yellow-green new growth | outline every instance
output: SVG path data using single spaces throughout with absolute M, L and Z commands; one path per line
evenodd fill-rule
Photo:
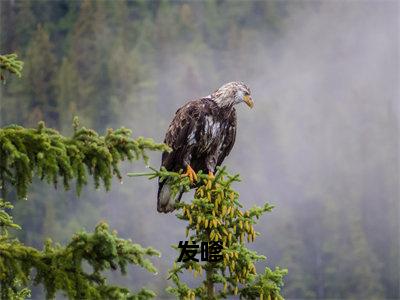
M 0 81 L 6 80 L 3 73 L 3 70 L 9 71 L 9 72 L 21 77 L 21 73 L 23 68 L 23 62 L 17 59 L 17 54 L 13 53 L 12 54 L 0 55 L 0 70 L 1 68 L 0 77 Z
M 222 254 L 223 258 L 221 262 L 196 262 L 192 261 L 176 263 L 169 272 L 169 277 L 174 283 L 176 287 L 169 287 L 168 291 L 181 299 L 218 299 L 238 295 L 246 299 L 282 299 L 280 289 L 283 284 L 282 278 L 288 271 L 277 268 L 273 271 L 266 267 L 264 274 L 257 274 L 254 263 L 266 257 L 246 248 L 245 242 L 253 242 L 260 233 L 255 230 L 256 220 L 263 214 L 272 210 L 273 206 L 267 203 L 262 207 L 256 206 L 245 211 L 239 201 L 239 194 L 231 187 L 232 183 L 240 180 L 238 175 L 229 175 L 224 167 L 217 171 L 215 176 L 198 173 L 194 198 L 188 203 L 176 203 L 177 217 L 186 222 L 186 238 L 195 243 L 219 241 L 223 244 Z M 143 175 L 152 178 L 159 177 L 164 179 L 168 177 L 173 191 L 177 192 L 182 188 L 187 191 L 192 187 L 190 181 L 187 177 L 181 177 L 181 172 L 169 172 L 164 169 L 158 171 L 152 168 L 153 172 L 140 174 L 129 174 L 133 176 Z M 182 282 L 179 275 L 185 270 L 192 272 L 195 278 L 200 277 L 203 282 L 196 288 L 190 288 Z

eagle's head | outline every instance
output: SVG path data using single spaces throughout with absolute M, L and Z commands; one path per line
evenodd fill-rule
M 230 82 L 225 84 L 213 93 L 211 95 L 212 100 L 217 103 L 219 107 L 231 107 L 239 103 L 244 102 L 251 108 L 255 105 L 251 97 L 250 93 L 250 89 L 242 82 Z

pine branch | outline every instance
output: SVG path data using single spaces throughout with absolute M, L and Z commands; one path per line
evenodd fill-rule
M 2 70 L 0 73 L 0 81 L 5 81 L 5 76 L 4 78 L 3 70 L 9 71 L 9 72 L 21 77 L 21 74 L 23 66 L 23 62 L 17 59 L 17 54 L 13 53 L 13 54 L 0 55 L 0 69 Z
M 158 271 L 147 257 L 154 256 L 160 256 L 159 252 L 150 247 L 144 248 L 127 240 L 117 237 L 116 232 L 110 232 L 107 224 L 101 222 L 96 228 L 94 233 L 81 232 L 76 234 L 67 246 L 63 247 L 48 240 L 43 251 L 24 245 L 17 240 L 2 235 L 0 241 L 0 278 L 2 299 L 9 299 L 17 295 L 26 296 L 26 289 L 17 291 L 15 279 L 18 278 L 23 285 L 27 285 L 30 279 L 31 270 L 35 268 L 36 274 L 34 280 L 35 284 L 44 284 L 47 299 L 54 298 L 57 291 L 61 289 L 70 299 L 148 299 L 156 296 L 151 290 L 143 289 L 137 293 L 133 293 L 124 288 L 108 285 L 105 277 L 100 274 L 105 271 L 120 269 L 122 275 L 126 273 L 127 264 L 136 264 L 153 273 Z M 2 222 L 9 219 L 3 208 L 11 207 L 0 199 L 0 226 L 15 227 L 9 222 Z M 88 273 L 83 267 L 84 261 L 91 266 L 92 272 Z
M 6 211 L 6 209 L 13 209 L 13 205 L 9 202 L 7 202 L 3 201 L 0 197 L 0 240 L 8 237 L 8 229 L 21 229 L 21 227 L 13 222 L 13 218 Z
M 5 198 L 8 185 L 15 186 L 18 197 L 22 198 L 26 197 L 28 187 L 31 183 L 34 174 L 57 187 L 60 177 L 65 189 L 69 189 L 71 180 L 76 179 L 76 184 L 78 195 L 87 181 L 87 172 L 93 177 L 96 188 L 100 186 L 101 181 L 106 190 L 110 189 L 112 177 L 122 178 L 119 168 L 119 162 L 126 160 L 130 161 L 142 159 L 148 164 L 147 151 L 166 151 L 170 149 L 165 145 L 156 143 L 151 139 L 140 137 L 136 139 L 131 138 L 131 130 L 124 128 L 115 130 L 109 129 L 105 136 L 101 136 L 91 129 L 79 128 L 78 120 L 74 119 L 74 133 L 72 137 L 64 137 L 55 130 L 45 127 L 44 123 L 40 122 L 37 128 L 29 128 L 13 125 L 0 129 L 0 177 L 0 184 L 3 188 L 3 197 Z

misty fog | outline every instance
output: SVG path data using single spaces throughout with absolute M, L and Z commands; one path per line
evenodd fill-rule
M 207 67 L 203 74 L 201 65 L 207 62 L 208 55 L 201 52 L 199 57 L 192 50 L 173 46 L 179 42 L 174 41 L 159 55 L 168 59 L 157 72 L 160 83 L 154 105 L 154 128 L 142 128 L 127 106 L 121 124 L 133 128 L 140 134 L 153 136 L 161 141 L 176 110 L 188 100 L 207 95 L 225 82 L 242 79 L 251 88 L 255 106 L 253 110 L 238 106 L 238 135 L 233 151 L 225 162 L 231 172 L 240 172 L 243 182 L 237 187 L 246 206 L 261 205 L 265 200 L 277 206 L 271 214 L 263 218 L 258 226 L 263 231 L 254 248 L 268 257 L 270 263 L 277 264 L 282 258 L 284 243 L 275 243 L 285 226 L 290 226 L 290 239 L 300 239 L 294 242 L 304 243 L 304 236 L 317 240 L 341 235 L 346 236 L 353 222 L 365 227 L 368 239 L 379 241 L 382 248 L 376 250 L 377 259 L 399 279 L 398 261 L 385 262 L 385 253 L 392 250 L 399 254 L 399 139 L 398 124 L 399 74 L 398 5 L 393 2 L 349 2 L 332 1 L 321 3 L 298 3 L 291 8 L 283 35 L 278 37 L 256 30 L 243 37 L 239 48 L 233 46 L 215 54 L 222 65 L 214 66 L 221 75 L 215 79 Z M 159 262 L 160 270 L 165 270 L 177 254 L 168 246 L 180 240 L 183 232 L 179 222 L 169 215 L 161 215 L 156 212 L 156 184 L 142 179 L 131 182 L 128 178 L 131 188 L 124 199 L 117 200 L 121 208 L 104 216 L 118 227 L 118 219 L 139 213 L 152 221 L 150 228 L 140 221 L 123 230 L 127 236 L 133 230 L 141 243 L 153 245 L 164 253 L 163 259 Z M 191 85 L 173 79 L 183 77 L 189 67 L 181 63 L 189 55 L 196 62 L 196 80 L 200 81 L 194 93 Z M 316 233 L 325 216 L 317 217 L 321 206 L 340 224 L 329 232 Z M 289 269 L 289 277 L 307 276 L 307 270 L 297 270 L 301 274 L 293 274 L 291 266 L 279 264 Z M 331 251 L 341 265 L 341 260 L 346 254 L 341 248 Z M 318 269 L 317 261 L 310 258 L 310 268 Z M 158 166 L 160 159 L 158 155 L 152 159 L 152 165 Z M 115 196 L 109 195 L 114 201 L 110 206 L 115 208 Z M 333 203 L 338 207 L 329 211 Z M 146 228 L 134 229 L 140 224 Z M 374 270 L 382 275 L 383 269 Z M 300 230 L 305 236 L 296 235 Z
M 197 43 L 186 44 L 186 37 L 177 35 L 159 42 L 150 53 L 143 53 L 147 32 L 145 24 L 138 35 L 137 46 L 128 56 L 139 68 L 137 81 L 127 96 L 127 100 L 113 107 L 118 117 L 110 121 L 109 127 L 131 127 L 134 136 L 147 136 L 161 142 L 176 110 L 186 102 L 209 94 L 226 82 L 240 80 L 250 87 L 255 105 L 253 110 L 244 105 L 237 106 L 238 130 L 234 148 L 224 163 L 231 173 L 240 173 L 243 182 L 235 185 L 246 208 L 268 202 L 276 207 L 262 218 L 255 228 L 262 235 L 249 247 L 268 257 L 256 267 L 262 268 L 266 265 L 289 268 L 282 294 L 289 298 L 310 298 L 367 299 L 398 298 L 400 294 L 399 167 L 399 2 L 393 1 L 286 1 L 278 26 L 251 26 L 252 22 L 261 18 L 258 10 L 245 1 L 229 1 L 225 3 L 239 11 L 248 10 L 244 19 L 236 20 L 222 9 L 217 12 L 209 11 L 203 2 L 189 2 L 194 26 L 205 26 L 203 18 L 215 12 L 216 21 L 233 19 L 229 31 L 216 36 L 206 35 Z M 143 178 L 124 177 L 122 186 L 117 180 L 109 193 L 88 188 L 79 199 L 71 194 L 72 206 L 85 206 L 85 197 L 98 198 L 100 204 L 90 217 L 80 216 L 78 208 L 69 218 L 71 234 L 79 227 L 90 229 L 102 218 L 124 238 L 130 238 L 144 246 L 152 246 L 162 252 L 162 258 L 153 260 L 160 273 L 155 276 L 137 268 L 130 268 L 128 277 L 113 275 L 113 280 L 135 288 L 145 285 L 156 290 L 161 298 L 169 298 L 164 290 L 167 285 L 167 271 L 177 257 L 177 252 L 170 247 L 185 239 L 183 224 L 172 214 L 158 214 L 156 208 L 157 183 Z M 126 163 L 123 167 L 124 173 L 145 171 L 144 163 Z M 160 153 L 151 153 L 150 166 L 159 167 L 161 159 Z M 168 33 L 169 22 L 175 22 L 168 15 L 159 26 Z M 206 38 L 220 40 L 219 44 L 207 48 L 200 45 L 211 44 Z M 243 32 L 236 24 L 251 24 Z M 192 193 L 183 195 L 183 201 L 190 201 Z M 107 43 L 107 35 L 101 42 Z M 188 275 L 189 282 L 195 279 Z

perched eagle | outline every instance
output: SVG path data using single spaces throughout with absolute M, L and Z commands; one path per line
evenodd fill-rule
M 195 172 L 201 171 L 212 174 L 230 152 L 235 142 L 237 121 L 234 105 L 244 102 L 251 108 L 254 104 L 250 94 L 250 90 L 243 82 L 231 82 L 225 84 L 210 95 L 196 100 L 191 101 L 178 109 L 167 131 L 164 142 L 172 148 L 172 152 L 168 153 L 163 153 L 161 167 L 165 167 L 167 170 L 176 172 L 186 168 L 186 174 L 191 179 L 196 176 Z M 157 210 L 165 213 L 174 211 L 174 202 L 180 200 L 184 191 L 180 191 L 176 199 L 174 199 L 167 179 L 159 182 Z

